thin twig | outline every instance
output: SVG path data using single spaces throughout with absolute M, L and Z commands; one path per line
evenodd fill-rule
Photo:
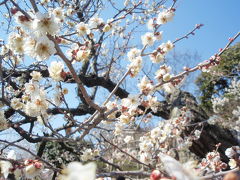
M 30 0 L 30 2 L 33 8 L 35 13 L 37 13 L 39 11 L 37 6 L 35 0 Z
M 183 73 L 179 73 L 179 74 L 174 76 L 168 81 L 161 82 L 155 85 L 154 87 L 155 89 L 164 84 L 171 82 L 176 79 L 179 79 L 186 75 L 187 75 L 191 72 L 193 72 L 200 69 L 202 67 L 208 65 L 212 63 L 211 61 L 206 61 L 208 62 L 198 64 L 198 65 L 194 67 L 182 72 Z M 229 42 L 224 48 L 225 49 L 221 49 L 223 50 L 216 55 L 220 56 L 233 42 L 233 41 L 237 39 L 240 34 L 240 32 L 238 32 Z
M 85 89 L 83 84 L 79 77 L 78 76 L 71 63 L 68 59 L 64 54 L 54 38 L 53 37 L 49 35 L 48 38 L 54 42 L 57 53 L 57 56 L 58 54 L 60 58 L 64 61 L 71 73 L 79 88 L 84 98 L 89 105 L 100 112 L 103 112 L 103 109 L 93 102 L 87 93 L 86 89 Z
M 117 149 L 121 152 L 132 158 L 132 159 L 138 163 L 143 165 L 151 169 L 152 169 L 152 166 L 150 165 L 148 165 L 140 161 L 136 158 L 130 154 L 124 151 L 116 145 L 107 140 L 101 133 L 100 135 L 103 139 L 104 141 L 108 143 L 112 146 Z

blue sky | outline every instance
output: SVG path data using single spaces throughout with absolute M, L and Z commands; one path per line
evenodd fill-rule
M 196 65 L 200 62 L 207 59 L 213 55 L 218 52 L 219 48 L 223 48 L 228 43 L 228 39 L 233 36 L 240 31 L 240 0 L 227 0 L 229 1 L 221 0 L 178 0 L 176 4 L 176 11 L 174 19 L 160 28 L 164 32 L 163 36 L 163 40 L 165 41 L 169 40 L 173 41 L 177 38 L 181 37 L 190 31 L 194 28 L 196 24 L 205 24 L 200 30 L 197 30 L 194 36 L 190 36 L 188 39 L 184 39 L 177 43 L 175 47 L 175 53 L 180 56 L 186 53 L 190 55 L 183 58 L 178 58 L 171 60 L 170 64 L 179 72 L 183 66 L 191 67 Z M 186 81 L 184 89 L 199 96 L 199 91 L 194 82 L 196 78 L 201 73 L 198 71 L 190 74 Z M 192 57 L 196 52 L 198 58 Z M 233 43 L 240 42 L 240 38 L 239 38 Z
M 186 50 L 198 51 L 198 52 L 204 60 L 209 57 L 218 51 L 218 49 L 224 47 L 227 42 L 228 42 L 228 38 L 234 36 L 240 29 L 240 0 L 179 0 L 177 4 L 177 8 L 176 15 L 171 23 L 167 24 L 164 31 L 168 34 L 168 38 L 170 37 L 174 38 L 179 37 L 187 32 L 193 28 L 195 24 L 201 23 L 205 25 L 197 32 L 195 36 L 183 41 L 178 44 L 176 48 L 183 51 Z M 236 40 L 240 42 L 240 39 Z

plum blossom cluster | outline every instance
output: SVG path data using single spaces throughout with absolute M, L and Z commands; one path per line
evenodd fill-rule
M 148 46 L 152 46 L 155 42 L 157 40 L 161 40 L 163 32 L 161 31 L 157 31 L 160 26 L 160 25 L 165 24 L 173 19 L 175 9 L 171 8 L 173 9 L 168 9 L 161 12 L 159 14 L 157 18 L 150 19 L 147 25 L 149 30 L 153 30 L 155 32 L 148 32 L 141 36 L 142 43 L 143 47 L 142 50 L 136 48 L 132 48 L 127 54 L 128 58 L 131 62 L 131 64 L 127 66 L 130 70 L 130 73 L 131 77 L 135 77 L 139 72 L 142 66 L 142 57 L 145 56 L 144 51 Z M 149 52 L 149 57 L 153 63 L 159 63 L 163 61 L 165 56 L 168 52 L 174 48 L 174 44 L 170 41 L 165 42 L 167 43 L 162 43 L 157 49 L 150 53 Z M 165 81 L 167 77 L 168 76 L 165 76 Z
M 40 61 L 49 59 L 51 55 L 55 55 L 56 51 L 54 43 L 46 36 L 49 35 L 56 35 L 58 32 L 60 27 L 59 18 L 54 15 L 58 14 L 53 10 L 51 14 L 47 13 L 43 14 L 43 13 L 38 12 L 34 15 L 29 16 L 29 17 L 23 14 L 19 10 L 15 8 L 12 12 L 15 18 L 16 22 L 19 26 L 19 33 L 13 33 L 9 38 L 8 48 L 15 53 L 21 54 L 21 55 L 25 54 Z
M 208 61 L 207 59 L 205 62 L 199 64 L 199 68 L 203 71 L 201 72 L 211 72 L 212 69 L 219 64 L 221 59 L 219 55 L 215 55 L 213 56 L 211 56 Z
M 51 78 L 56 81 L 60 81 L 64 80 L 64 74 L 65 74 L 63 70 L 64 69 L 64 65 L 61 61 L 57 62 L 58 61 L 53 61 L 52 63 L 51 61 L 50 67 L 48 69 L 49 73 Z
M 96 172 L 96 164 L 91 162 L 92 163 L 90 163 L 83 165 L 79 162 L 71 162 L 62 170 L 58 177 L 59 180 L 73 179 L 86 180 L 84 179 L 91 180 L 95 180 Z
M 117 119 L 118 119 L 118 123 L 115 126 L 115 130 L 116 134 L 119 134 L 125 125 L 131 124 L 135 122 L 135 115 L 138 114 L 140 115 L 145 113 L 139 108 L 139 106 L 143 106 L 146 110 L 148 109 L 152 109 L 155 113 L 157 110 L 158 104 L 157 97 L 149 95 L 145 97 L 141 97 L 138 95 L 129 95 L 128 97 L 121 100 L 121 104 L 120 106 L 115 102 L 109 102 L 107 105 L 107 109 L 110 110 L 114 109 L 115 108 L 119 109 L 118 112 L 122 113 L 121 114 Z M 117 112 L 117 111 L 116 111 L 112 113 L 107 117 L 111 117 L 114 118 Z
M 42 171 L 44 167 L 42 162 L 38 160 L 27 159 L 22 163 L 19 161 L 17 161 L 17 157 L 16 156 L 15 151 L 11 150 L 7 155 L 6 160 L 7 158 L 6 162 L 5 160 L 0 161 L 1 172 L 5 178 L 7 178 L 9 174 L 14 174 L 16 179 L 23 177 L 25 177 L 29 179 L 36 178 L 34 177 L 39 176 L 40 172 Z
M 212 99 L 213 109 L 217 116 L 219 117 L 217 121 L 212 122 L 210 123 L 214 123 L 214 122 L 222 126 L 229 128 L 234 128 L 235 130 L 239 130 L 239 125 L 240 121 L 239 116 L 240 118 L 240 103 L 239 105 L 240 99 L 240 81 L 234 80 L 233 80 L 230 85 L 225 91 L 225 93 L 223 96 L 217 97 L 213 97 Z M 226 114 L 230 114 L 232 116 L 226 116 Z
M 67 55 L 72 59 L 70 60 L 77 62 L 81 62 L 85 63 L 89 60 L 91 53 L 91 49 L 92 47 L 91 42 L 87 41 L 86 41 L 84 45 L 79 46 L 77 45 L 73 45 L 73 47 L 67 51 Z
M 203 169 L 207 170 L 209 172 L 218 172 L 222 171 L 227 168 L 227 164 L 221 161 L 220 155 L 219 152 L 215 151 L 211 152 L 209 152 L 206 156 L 206 158 L 203 158 L 200 164 L 200 168 Z
M 37 117 L 40 119 L 44 118 L 44 119 L 48 117 L 46 110 L 48 109 L 48 103 L 46 95 L 44 88 L 40 86 L 39 82 L 41 78 L 41 74 L 38 72 L 34 71 L 31 73 L 32 79 L 32 80 L 24 85 L 24 93 L 22 97 L 21 98 L 17 98 L 15 97 L 11 99 L 11 107 L 14 109 L 18 110 L 22 110 L 28 115 L 33 117 Z
M 94 150 L 90 149 L 85 149 L 82 154 L 81 156 L 81 160 L 83 161 L 87 161 L 95 159 L 93 158 L 99 156 L 99 150 L 97 149 Z
M 128 134 L 127 132 L 129 131 L 125 125 L 129 123 L 134 121 L 133 117 L 129 116 L 128 117 L 129 113 L 123 114 L 119 117 L 119 121 L 115 125 L 115 131 L 114 129 L 115 136 L 113 141 L 120 146 L 122 145 L 124 147 L 122 149 L 137 158 L 143 163 L 148 164 L 159 164 L 158 157 L 161 155 L 158 153 L 170 153 L 172 152 L 171 148 L 181 150 L 185 150 L 192 145 L 192 141 L 196 140 L 200 137 L 201 131 L 197 129 L 187 136 L 181 136 L 183 131 L 187 126 L 191 120 L 192 116 L 191 112 L 184 108 L 180 110 L 175 109 L 175 115 L 173 115 L 171 119 L 166 121 L 161 121 L 158 126 L 154 128 L 149 132 L 145 133 L 143 132 L 138 135 Z M 127 155 L 117 151 L 115 157 L 119 157 L 119 161 L 123 156 L 127 159 L 130 159 Z M 127 98 L 125 103 L 129 102 L 130 99 Z M 137 100 L 134 97 L 131 102 Z M 123 107 L 121 108 L 126 110 L 129 108 Z M 123 145 L 127 142 L 127 146 Z M 136 107 L 140 104 L 136 104 Z M 131 104 L 128 106 L 131 107 Z
M 157 154 L 161 152 L 163 153 L 170 152 L 171 148 L 175 148 L 179 150 L 183 149 L 187 149 L 188 147 L 192 145 L 192 141 L 198 139 L 201 133 L 198 129 L 188 136 L 182 137 L 181 136 L 182 132 L 188 124 L 190 121 L 192 117 L 191 113 L 184 108 L 182 109 L 177 111 L 175 115 L 176 115 L 176 117 L 172 117 L 170 120 L 166 121 L 161 121 L 158 126 L 154 128 L 148 133 L 141 137 L 140 137 L 139 141 L 140 141 L 139 145 L 140 151 L 140 160 L 145 163 L 148 164 L 152 164 L 154 161 L 154 153 L 156 157 Z M 176 142 L 175 146 L 174 147 L 174 142 Z
M 226 149 L 225 154 L 229 159 L 228 165 L 229 165 L 231 169 L 235 169 L 233 168 L 239 167 L 240 163 L 240 147 L 238 146 L 232 146 L 234 147 L 228 148 Z

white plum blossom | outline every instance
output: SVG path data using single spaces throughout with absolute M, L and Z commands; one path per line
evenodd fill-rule
M 33 81 L 29 81 L 31 82 L 27 83 L 24 85 L 25 89 L 25 94 L 34 96 L 35 95 L 39 93 L 39 87 L 40 89 L 38 82 Z
M 119 118 L 120 122 L 124 124 L 128 124 L 131 120 L 131 117 L 129 115 L 121 114 L 121 116 Z
M 150 30 L 154 30 L 155 26 L 154 20 L 152 19 L 150 19 L 147 24 L 147 28 Z
M 155 127 L 157 128 L 152 129 L 150 135 L 151 133 L 150 137 L 151 135 L 151 138 L 155 139 L 159 137 L 160 137 L 161 133 L 161 129 L 159 127 Z
M 43 36 L 38 39 L 34 50 L 35 50 L 35 55 L 38 60 L 45 60 L 47 59 L 52 55 L 56 53 L 56 50 L 53 42 L 49 40 L 46 36 Z
M 56 106 L 60 106 L 62 102 L 62 95 L 58 88 L 56 88 L 56 93 L 54 93 L 53 101 Z
M 125 0 L 124 2 L 124 6 L 127 7 L 129 4 L 130 0 Z
M 165 57 L 164 54 L 156 52 L 155 52 L 151 54 L 150 53 L 150 58 L 152 62 L 153 63 L 159 63 L 163 61 Z
M 129 61 L 132 61 L 141 55 L 141 50 L 136 48 L 132 48 L 127 54 Z
M 52 12 L 52 13 L 54 17 L 54 19 L 55 17 L 57 21 L 63 21 L 65 17 L 64 14 L 64 10 L 60 7 L 55 8 Z
M 32 57 L 35 57 L 35 52 L 34 48 L 35 48 L 37 42 L 36 39 L 35 39 L 31 37 L 27 37 L 24 42 L 24 46 L 23 46 L 25 54 L 26 54 Z
M 16 53 L 18 53 L 22 54 L 24 51 L 23 44 L 24 46 L 24 41 L 23 36 L 22 36 L 18 34 L 14 33 L 10 35 L 8 39 L 8 45 L 10 49 Z
M 151 153 L 147 152 L 142 152 L 140 155 L 140 161 L 146 164 L 150 164 L 152 160 L 152 156 Z
M 139 96 L 137 95 L 131 95 L 131 94 L 126 98 L 122 99 L 122 106 L 129 108 L 133 108 L 136 109 L 140 104 L 139 100 Z
M 43 170 L 43 164 L 37 160 L 34 160 L 29 159 L 25 160 L 24 164 L 25 166 L 24 171 L 27 178 L 32 179 L 38 175 L 39 175 L 41 170 Z
M 91 18 L 90 18 L 89 22 L 89 26 L 91 29 L 95 29 L 99 27 L 98 26 L 102 24 L 103 23 L 104 23 L 103 19 L 96 16 Z
M 160 24 L 165 24 L 173 19 L 174 15 L 174 11 L 170 9 L 169 10 L 165 10 L 160 13 L 159 14 L 157 18 L 157 24 L 162 25 Z
M 124 142 L 127 143 L 128 143 L 134 140 L 132 136 L 127 136 L 124 138 Z
M 42 35 L 46 35 L 46 33 L 53 35 L 55 35 L 59 30 L 59 25 L 55 18 L 47 13 L 43 14 L 44 13 L 37 12 L 35 17 L 33 21 L 32 28 L 36 35 L 40 36 Z
M 199 130 L 195 130 L 194 133 L 194 137 L 195 135 L 196 139 L 199 139 L 201 135 L 201 131 Z
M 0 165 L 1 173 L 3 174 L 4 178 L 7 178 L 9 174 L 11 168 L 13 168 L 12 164 L 10 163 L 12 162 L 6 161 L 0 161 Z M 14 150 L 13 150 L 9 151 L 9 152 L 6 158 L 9 159 L 16 160 L 16 155 Z
M 238 146 L 234 146 L 230 148 L 227 148 L 225 151 L 225 155 L 230 158 L 233 158 L 236 154 L 240 154 L 240 147 Z
M 112 29 L 112 25 L 108 23 L 109 24 L 106 24 L 103 28 L 103 32 L 107 32 L 111 30 Z
M 117 102 L 115 101 L 109 101 L 106 105 L 107 110 L 110 111 L 113 109 L 118 107 Z M 114 111 L 114 112 L 108 115 L 108 118 L 115 118 L 115 116 L 117 112 L 118 111 Z
M 161 80 L 163 77 L 165 75 L 171 71 L 171 67 L 166 65 L 161 65 L 163 66 L 160 66 L 159 70 L 157 70 L 155 74 L 156 74 L 155 79 Z
M 81 50 L 78 50 L 76 57 L 76 60 L 79 61 L 87 62 L 89 59 L 89 58 L 91 51 L 89 49 L 83 50 L 79 49 Z
M 4 111 L 2 110 L 0 110 L 0 131 L 3 130 L 7 129 L 8 128 L 8 124 L 4 114 Z
M 62 73 L 64 68 L 64 64 L 60 61 L 53 61 L 52 63 L 51 61 L 50 67 L 48 69 L 50 76 L 50 77 L 56 81 L 60 81 L 64 79 L 62 78 L 61 73 Z
M 143 151 L 147 152 L 150 151 L 153 146 L 152 142 L 151 142 L 147 140 L 144 141 L 140 143 L 139 144 L 140 150 Z
M 164 74 L 162 79 L 164 79 L 162 80 L 166 82 L 169 81 L 172 77 L 170 73 L 165 73 L 167 74 Z
M 168 83 L 166 83 L 162 85 L 162 88 L 166 93 L 171 94 L 176 91 L 176 87 L 170 82 Z
M 160 45 L 160 48 L 166 53 L 173 49 L 174 48 L 174 44 L 170 41 L 167 41 L 167 42 Z
M 228 163 L 228 164 L 230 167 L 230 169 L 233 169 L 237 167 L 237 163 L 235 159 L 230 159 Z
M 152 111 L 156 113 L 158 109 L 159 102 L 157 101 L 157 97 L 155 96 L 156 97 L 148 95 L 147 97 L 148 103 L 148 108 L 149 106 L 152 110 Z
M 58 177 L 59 180 L 95 180 L 96 170 L 96 164 L 92 162 L 91 162 L 87 164 L 83 165 L 79 162 L 72 162 L 68 164 L 68 165 Z
M 22 103 L 20 98 L 13 97 L 15 98 L 11 99 L 11 107 L 16 110 L 19 110 L 23 108 L 23 103 Z
M 68 16 L 72 16 L 75 12 L 73 8 L 74 7 L 71 7 L 67 9 L 66 14 Z
M 25 84 L 25 92 L 24 96 L 27 97 L 22 101 L 27 102 L 25 103 L 23 108 L 25 113 L 30 116 L 35 117 L 40 116 L 40 115 L 44 116 L 46 115 L 46 111 L 48 107 L 48 102 L 47 102 L 45 93 L 44 89 L 39 87 L 38 81 L 33 81 L 31 80 L 30 82 Z
M 80 23 L 76 25 L 76 29 L 79 36 L 83 36 L 83 35 L 91 33 L 90 32 L 90 30 L 87 23 L 86 25 L 84 22 L 80 22 Z
M 165 154 L 161 153 L 160 152 L 159 156 L 163 164 L 165 169 L 169 175 L 176 178 L 176 179 L 183 180 L 196 180 L 198 179 L 195 174 L 193 168 L 189 169 L 187 169 L 179 162 L 173 158 Z
M 153 91 L 153 86 L 151 81 L 145 76 L 141 79 L 140 83 L 138 83 L 138 86 L 140 90 L 140 92 L 146 95 L 150 93 L 151 93 L 152 89 Z
M 147 32 L 145 35 L 141 36 L 142 43 L 144 46 L 149 45 L 147 46 L 151 46 L 155 43 L 154 42 L 156 39 L 153 33 Z
M 140 56 L 137 57 L 131 62 L 132 63 L 128 65 L 128 67 L 130 70 L 130 75 L 131 77 L 135 77 L 139 72 L 141 70 L 142 64 L 142 57 Z
M 40 72 L 35 71 L 31 72 L 30 76 L 31 75 L 33 80 L 38 81 L 40 81 L 42 78 L 42 76 Z
M 24 46 L 24 52 L 28 55 L 41 61 L 41 60 L 45 60 L 49 58 L 52 55 L 56 53 L 56 51 L 54 43 L 51 41 L 45 36 L 42 36 L 36 39 L 32 38 L 29 38 L 25 41 Z
M 84 149 L 82 156 L 81 154 L 81 159 L 82 161 L 86 161 L 91 160 L 94 156 L 91 149 L 86 149 L 85 151 Z
M 119 122 L 115 124 L 115 129 L 114 133 L 115 135 L 119 135 L 123 133 L 122 132 L 124 128 L 124 124 L 120 122 Z
M 45 114 L 48 107 L 48 103 L 43 95 L 42 95 L 35 97 L 30 101 L 27 102 L 24 108 L 25 113 L 30 116 L 35 117 L 39 116 L 40 115 Z

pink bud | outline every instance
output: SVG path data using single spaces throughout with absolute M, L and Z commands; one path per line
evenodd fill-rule
M 153 170 L 150 176 L 150 180 L 160 180 L 161 176 L 161 172 L 158 170 Z
M 42 163 L 38 162 L 35 162 L 34 164 L 35 168 L 40 169 L 42 167 Z

